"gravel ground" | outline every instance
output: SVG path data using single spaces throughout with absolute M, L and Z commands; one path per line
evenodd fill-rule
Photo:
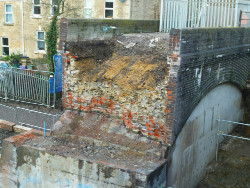
M 124 149 L 121 147 L 117 147 L 104 143 L 97 145 L 90 141 L 77 137 L 73 139 L 69 138 L 60 139 L 51 137 L 37 137 L 33 139 L 25 142 L 25 146 L 46 150 L 46 152 L 53 154 L 85 160 L 95 162 L 93 161 L 99 162 L 104 164 L 115 165 L 116 167 L 120 167 L 129 170 L 140 172 L 147 172 L 149 173 L 167 160 L 164 159 L 160 159 L 152 153 L 147 153 L 139 152 L 135 150 L 128 149 Z
M 227 137 L 220 146 L 218 156 L 218 163 L 214 159 L 207 168 L 205 177 L 203 179 L 196 188 L 231 188 L 235 187 L 240 188 L 250 188 L 250 141 L 232 138 Z M 250 138 L 250 128 L 244 127 L 237 127 L 232 134 L 236 135 Z

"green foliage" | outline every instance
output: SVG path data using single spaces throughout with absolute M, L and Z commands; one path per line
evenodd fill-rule
M 55 12 L 51 22 L 48 30 L 46 34 L 46 40 L 45 40 L 47 48 L 47 53 L 48 65 L 49 71 L 53 72 L 55 71 L 54 66 L 54 62 L 53 57 L 56 53 L 57 55 L 57 43 L 59 35 L 59 31 L 57 23 L 58 19 L 59 14 L 60 16 L 59 9 L 60 11 L 60 6 L 63 1 L 59 0 L 58 0 L 57 4 L 57 8 Z
M 18 63 L 19 63 L 21 59 L 21 58 L 23 55 L 19 53 L 15 54 L 16 53 L 13 53 L 9 56 L 7 56 L 3 58 L 3 60 L 8 61 L 9 61 L 9 63 L 13 66 L 16 60 Z
M 57 15 L 56 13 L 53 17 L 49 27 L 49 29 L 46 35 L 46 40 L 45 40 L 47 48 L 47 55 L 49 71 L 54 72 L 54 64 L 53 57 L 56 53 L 57 55 L 57 42 L 59 34 L 58 33 L 57 19 Z
M 7 56 L 1 58 L 1 60 L 5 61 L 9 61 L 10 60 L 10 56 L 7 55 Z

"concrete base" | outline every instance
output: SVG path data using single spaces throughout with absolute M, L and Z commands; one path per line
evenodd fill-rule
M 96 188 L 105 187 L 109 188 L 116 187 L 166 187 L 166 160 L 162 159 L 158 159 L 145 153 L 137 153 L 130 150 L 119 149 L 108 145 L 105 143 L 100 143 L 96 145 L 90 140 L 75 138 L 60 140 L 56 138 L 38 136 L 38 135 L 31 132 L 27 132 L 4 140 L 3 147 L 3 152 L 1 160 L 1 183 L 0 187 L 6 187 L 10 188 L 23 187 L 29 188 L 38 187 L 51 187 L 55 188 L 68 187 L 73 187 Z M 107 157 L 100 161 L 98 155 Z
M 215 88 L 204 97 L 197 106 L 192 113 L 178 137 L 169 159 L 168 168 L 168 175 L 167 182 L 168 186 L 176 188 L 194 188 L 205 174 L 205 170 L 210 161 L 215 158 L 216 144 L 218 129 L 226 133 L 232 131 L 233 127 L 230 123 L 224 123 L 218 124 L 217 118 L 219 118 L 238 122 L 242 120 L 243 110 L 241 107 L 242 93 L 234 86 L 229 84 L 225 84 Z M 219 137 L 219 141 L 222 141 L 223 137 Z

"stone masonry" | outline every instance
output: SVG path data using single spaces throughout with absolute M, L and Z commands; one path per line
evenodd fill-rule
M 126 125 L 126 127 L 136 133 L 142 134 L 153 139 L 161 140 L 171 145 L 173 144 L 192 111 L 202 98 L 211 90 L 217 86 L 224 83 L 232 83 L 236 85 L 241 89 L 245 89 L 249 68 L 249 58 L 246 54 L 250 47 L 249 29 L 245 28 L 212 28 L 210 29 L 192 29 L 172 30 L 170 34 L 132 35 L 127 35 L 119 36 L 113 39 L 76 42 L 68 41 L 64 43 L 67 52 L 65 56 L 64 101 L 65 107 L 86 112 L 97 111 L 102 113 L 109 114 L 112 119 L 116 119 L 119 125 Z
M 117 120 L 117 126 L 124 126 L 136 133 L 141 133 L 146 136 L 166 141 L 167 137 L 168 127 L 166 127 L 166 89 L 168 82 L 169 67 L 167 60 L 168 34 L 142 34 L 138 35 L 127 35 L 119 37 L 115 40 L 106 40 L 88 41 L 77 43 L 67 43 L 66 47 L 70 52 L 65 63 L 64 88 L 64 107 L 85 112 L 98 112 L 110 115 L 111 118 Z

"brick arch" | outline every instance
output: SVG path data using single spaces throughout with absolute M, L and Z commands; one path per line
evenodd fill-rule
M 171 116 L 167 117 L 168 123 L 172 125 L 172 137 L 170 138 L 172 143 L 173 144 L 181 131 L 185 123 L 201 99 L 210 91 L 221 84 L 228 83 L 235 84 L 241 91 L 245 88 L 250 67 L 250 57 L 245 53 L 248 49 L 245 48 L 246 44 L 236 44 L 236 42 L 243 41 L 245 40 L 239 40 L 239 38 L 250 40 L 245 36 L 246 34 L 244 29 L 240 29 L 238 33 L 233 29 L 237 36 L 234 43 L 233 42 L 226 44 L 226 38 L 218 40 L 219 34 L 223 33 L 229 37 L 232 35 L 232 31 L 214 29 L 210 29 L 207 31 L 201 29 L 199 30 L 193 30 L 193 33 L 189 30 L 173 30 L 169 37 L 173 46 L 171 60 L 172 58 L 172 76 L 169 81 L 169 86 L 173 88 L 175 95 L 168 101 L 167 108 L 173 107 L 172 112 L 170 112 Z M 206 35 L 211 35 L 212 32 L 213 36 L 209 44 Z M 201 37 L 203 36 L 205 40 L 197 41 L 196 39 Z M 213 45 L 213 49 L 209 50 L 211 45 Z M 223 47 L 227 45 L 227 48 Z

